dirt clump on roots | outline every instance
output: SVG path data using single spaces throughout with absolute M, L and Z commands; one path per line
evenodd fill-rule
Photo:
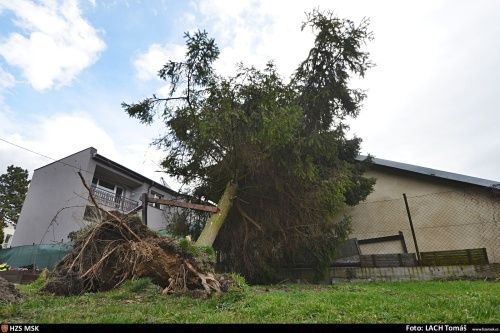
M 13 283 L 9 282 L 5 279 L 1 277 L 0 278 L 0 304 L 3 303 L 10 303 L 19 302 L 22 298 L 21 294 L 19 292 L 15 287 Z
M 95 292 L 106 291 L 117 287 L 127 280 L 146 277 L 163 288 L 163 293 L 183 293 L 200 296 L 207 296 L 211 294 L 227 291 L 232 282 L 230 277 L 226 275 L 219 275 L 214 272 L 214 262 L 209 257 L 207 249 L 196 248 L 187 241 L 180 241 L 159 235 L 149 229 L 141 221 L 136 215 L 131 216 L 123 215 L 117 212 L 105 213 L 104 218 L 98 223 L 82 232 L 75 241 L 72 251 L 61 260 L 49 276 L 43 290 L 58 295 L 77 295 L 89 292 Z

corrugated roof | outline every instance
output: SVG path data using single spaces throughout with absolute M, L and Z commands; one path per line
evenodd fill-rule
M 500 188 L 500 181 L 489 180 L 445 171 L 429 168 L 398 162 L 383 159 L 379 158 L 373 158 L 373 164 L 380 166 L 401 170 L 438 178 L 470 184 L 483 187 L 487 187 Z M 358 162 L 364 160 L 367 156 L 359 155 L 357 158 Z

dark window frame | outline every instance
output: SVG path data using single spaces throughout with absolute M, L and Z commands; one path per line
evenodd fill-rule
M 150 194 L 153 198 L 162 199 L 166 196 L 165 195 L 160 193 L 153 190 L 152 191 L 151 189 Z M 161 204 L 157 203 L 150 203 L 150 206 L 158 209 L 163 210 L 165 206 Z

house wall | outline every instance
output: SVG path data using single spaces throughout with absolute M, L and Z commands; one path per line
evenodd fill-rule
M 163 230 L 166 228 L 166 224 L 170 219 L 172 214 L 176 211 L 176 207 L 171 207 L 167 209 L 162 205 L 162 209 L 152 206 L 148 206 L 148 213 L 147 211 L 148 217 L 147 224 L 149 228 L 156 231 Z M 148 188 L 143 190 L 151 195 L 151 190 L 162 195 L 164 199 L 175 199 L 175 197 L 168 193 L 162 190 L 155 187 Z
M 420 251 L 431 251 L 454 250 L 486 247 L 490 262 L 500 262 L 500 197 L 494 197 L 487 189 L 471 185 L 454 182 L 422 175 L 408 173 L 386 168 L 379 168 L 366 173 L 366 176 L 375 177 L 377 181 L 374 190 L 365 201 L 350 209 L 348 213 L 352 216 L 352 229 L 351 238 L 366 239 L 394 235 L 402 230 L 409 253 L 415 251 L 415 247 L 402 194 L 406 193 L 414 225 L 417 242 Z M 363 254 L 381 254 L 390 252 L 386 244 L 371 244 L 361 249 Z
M 91 183 L 96 164 L 91 157 L 97 151 L 91 147 L 51 164 L 35 170 L 19 218 L 11 246 L 39 244 L 51 244 L 66 241 L 69 232 L 77 230 L 83 226 L 83 216 L 88 194 L 82 184 L 77 172 L 81 169 L 87 184 Z
M 93 148 L 89 148 L 35 170 L 21 211 L 20 216 L 11 246 L 16 246 L 38 244 L 49 244 L 67 242 L 69 233 L 80 229 L 88 222 L 83 218 L 85 211 L 85 207 L 90 204 L 88 198 L 88 192 L 84 187 L 77 173 L 80 169 L 87 184 L 91 184 L 93 176 L 97 176 L 116 184 L 124 189 L 124 197 L 140 202 L 141 195 L 147 192 L 150 196 L 152 191 L 161 194 L 167 199 L 174 199 L 173 195 L 151 184 L 142 182 L 106 164 L 96 161 L 93 157 L 97 150 Z M 161 230 L 165 228 L 170 216 L 176 209 L 160 209 L 148 206 L 148 227 L 154 230 Z M 103 208 L 113 210 L 113 208 L 104 207 Z
M 149 183 L 142 183 L 135 179 L 130 178 L 128 175 L 102 163 L 98 162 L 99 167 L 95 174 L 100 173 L 103 179 L 111 182 L 121 187 L 125 190 L 125 197 L 132 200 L 136 201 L 140 204 L 142 194 L 147 193 L 151 196 L 151 192 L 153 191 L 162 195 L 166 199 L 175 199 L 172 194 L 161 189 L 156 186 Z M 170 219 L 170 215 L 174 212 L 174 208 L 168 209 L 160 209 L 152 206 L 148 206 L 148 227 L 153 230 L 157 231 L 165 229 L 167 221 Z M 106 209 L 112 210 L 112 208 L 106 207 L 102 207 Z M 105 173 L 102 169 L 108 170 Z M 139 212 L 139 216 L 143 213 Z
M 143 193 L 144 184 L 140 181 L 116 169 L 112 166 L 109 166 L 98 161 L 96 162 L 97 166 L 94 177 L 105 181 L 111 183 L 120 187 L 124 190 L 123 194 L 125 198 L 133 200 L 138 202 L 142 193 Z M 108 192 L 110 190 L 104 189 Z
M 0 239 L 0 243 L 1 247 L 0 248 L 6 248 L 10 247 L 12 242 L 12 238 L 15 232 L 15 228 L 11 224 L 7 224 L 7 226 L 3 227 L 3 231 L 4 237 L 3 239 Z

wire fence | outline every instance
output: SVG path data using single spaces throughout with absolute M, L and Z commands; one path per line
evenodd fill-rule
M 459 256 L 472 263 L 477 256 L 484 257 L 487 263 L 500 263 L 500 195 L 496 192 L 463 190 L 461 191 L 447 191 L 418 195 L 401 196 L 393 199 L 364 202 L 350 209 L 348 213 L 352 218 L 352 231 L 349 238 L 356 241 L 350 243 L 348 253 L 343 253 L 344 257 L 351 257 L 355 255 L 362 255 L 354 259 L 340 260 L 340 265 L 351 265 L 353 261 L 365 265 L 381 266 L 386 265 L 414 265 L 418 261 L 421 265 L 431 253 L 435 265 L 439 265 L 437 252 L 449 251 L 446 264 L 450 264 Z M 211 213 L 153 203 L 148 204 L 156 209 L 148 209 L 148 225 L 156 230 L 163 230 L 168 234 L 178 236 L 189 235 L 196 240 Z M 395 255 L 399 256 L 380 256 L 372 258 L 365 258 L 371 255 Z
M 475 249 L 485 249 L 488 262 L 500 262 L 500 198 L 489 192 L 455 191 L 443 192 L 412 196 L 407 196 L 408 211 L 402 194 L 398 199 L 367 202 L 362 203 L 349 210 L 352 217 L 352 233 L 350 237 L 357 239 L 360 254 L 367 255 L 376 254 L 417 253 L 417 246 L 420 253 L 443 251 L 453 251 Z M 410 217 L 412 221 L 414 231 L 412 232 Z
M 418 260 L 422 264 L 431 253 L 436 259 L 436 252 L 447 255 L 447 263 L 452 263 L 459 256 L 465 256 L 466 261 L 482 255 L 488 263 L 500 263 L 500 196 L 488 191 L 448 191 L 419 195 L 407 195 L 406 201 L 402 192 L 400 198 L 361 203 L 350 209 L 349 214 L 352 218 L 352 232 L 349 238 L 356 239 L 357 254 L 361 255 L 361 260 L 372 260 L 363 255 L 408 254 L 410 256 L 388 257 L 379 256 L 373 260 L 381 260 L 374 266 L 387 264 L 386 260 L 392 265 L 394 260 L 399 261 L 401 265 L 412 265 Z M 164 206 L 162 212 L 167 223 L 167 233 L 179 235 L 188 234 L 196 239 L 210 214 L 177 207 Z M 433 264 L 440 265 L 439 261 Z

